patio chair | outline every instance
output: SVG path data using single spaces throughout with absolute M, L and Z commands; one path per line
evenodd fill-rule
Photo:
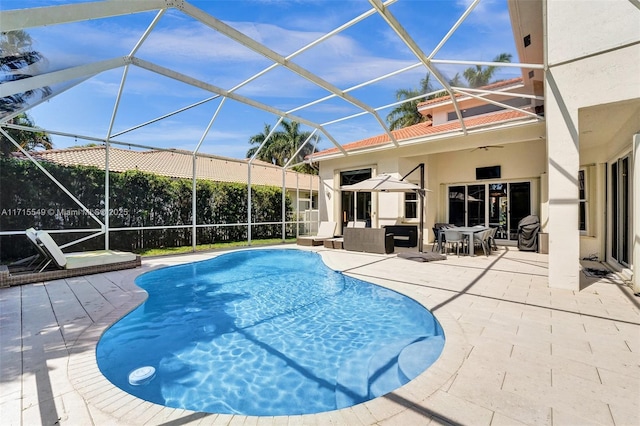
M 447 246 L 452 250 L 455 245 L 456 250 L 456 254 L 459 256 L 460 247 L 462 246 L 464 251 L 464 243 L 465 239 L 463 233 L 454 229 L 445 228 L 443 229 L 445 241 L 442 242 L 445 248 L 445 255 Z
M 298 245 L 307 246 L 318 246 L 323 244 L 326 239 L 334 238 L 336 229 L 336 222 L 326 221 L 328 222 L 321 222 L 319 226 L 317 234 L 314 236 L 298 236 L 296 242 Z
M 495 241 L 498 229 L 497 227 L 491 227 L 491 232 L 488 239 L 490 249 L 495 251 L 499 249 L 498 248 Z
M 484 253 L 487 257 L 491 250 L 489 239 L 493 232 L 492 228 L 477 232 L 475 232 L 473 240 L 473 246 L 475 250 L 476 245 L 482 247 Z
M 434 243 L 432 247 L 432 251 L 439 250 L 437 251 L 442 252 L 443 247 L 440 246 L 440 243 L 444 244 L 445 240 L 444 234 L 441 238 L 440 234 L 443 229 L 450 228 L 454 226 L 447 223 L 435 223 L 432 229 L 434 234 Z

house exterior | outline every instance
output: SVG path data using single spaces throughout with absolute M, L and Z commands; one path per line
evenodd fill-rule
M 354 207 L 359 220 L 368 219 L 373 227 L 399 223 L 418 224 L 417 201 L 414 194 L 392 193 L 349 193 L 340 187 L 383 173 L 403 177 L 422 162 L 425 166 L 425 186 L 428 190 L 425 206 L 425 242 L 434 240 L 430 230 L 434 223 L 442 222 L 471 226 L 478 224 L 499 227 L 497 238 L 504 244 L 516 245 L 518 220 L 528 215 L 537 215 L 541 222 L 545 250 L 549 255 L 549 287 L 580 290 L 580 258 L 597 257 L 634 282 L 636 291 L 640 291 L 633 265 L 640 265 L 640 222 L 638 218 L 640 171 L 634 167 L 634 159 L 640 148 L 640 10 L 635 2 L 617 1 L 586 2 L 576 1 L 509 0 L 509 10 L 520 63 L 544 64 L 544 68 L 522 69 L 522 77 L 486 86 L 486 98 L 462 95 L 455 97 L 464 121 L 459 120 L 450 97 L 438 98 L 419 104 L 419 110 L 429 121 L 393 132 L 395 143 L 386 134 L 343 145 L 347 155 L 333 148 L 312 156 L 319 163 L 321 180 L 320 207 L 326 218 L 343 224 L 353 219 Z M 420 175 L 415 171 L 405 178 L 417 184 Z M 594 13 L 594 5 L 601 7 L 600 13 Z

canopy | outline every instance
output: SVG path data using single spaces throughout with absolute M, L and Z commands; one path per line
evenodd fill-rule
M 382 174 L 351 185 L 345 185 L 341 187 L 341 190 L 350 191 L 362 191 L 369 192 L 373 191 L 388 192 L 421 192 L 420 186 L 394 177 L 386 174 Z
M 421 163 L 410 172 L 402 178 L 398 179 L 388 174 L 382 174 L 351 185 L 345 185 L 340 188 L 344 191 L 365 192 L 417 192 L 420 196 L 420 222 L 418 232 L 418 248 L 419 252 L 423 252 L 423 236 L 424 216 L 423 218 L 425 192 L 430 191 L 424 188 L 424 163 Z M 420 169 L 420 186 L 403 180 L 410 174 L 417 169 Z M 357 209 L 357 205 L 354 201 L 354 208 Z

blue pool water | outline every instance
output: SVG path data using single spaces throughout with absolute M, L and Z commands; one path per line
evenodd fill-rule
M 171 407 L 207 412 L 270 416 L 315 413 L 347 407 L 387 393 L 416 377 L 437 359 L 444 345 L 443 331 L 431 313 L 413 300 L 396 292 L 342 274 L 327 268 L 316 253 L 294 250 L 246 250 L 222 255 L 210 260 L 161 269 L 141 275 L 135 282 L 150 294 L 144 303 L 108 329 L 97 344 L 97 359 L 100 370 L 116 386 L 142 399 Z

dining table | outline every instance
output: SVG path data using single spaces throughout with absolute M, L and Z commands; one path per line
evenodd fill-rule
M 472 249 L 473 245 L 473 240 L 474 234 L 478 232 L 482 232 L 491 228 L 484 226 L 460 227 L 455 226 L 446 228 L 447 229 L 455 230 L 460 232 L 467 237 L 467 255 L 471 256 L 475 256 L 475 251 L 476 250 Z M 442 239 L 444 236 L 443 228 L 438 235 L 438 243 L 439 247 L 443 248 L 443 243 Z

